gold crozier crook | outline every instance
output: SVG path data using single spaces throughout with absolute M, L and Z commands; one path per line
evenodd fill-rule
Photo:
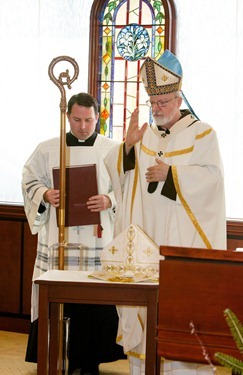
M 60 108 L 60 166 L 59 189 L 60 198 L 59 203 L 59 213 L 58 218 L 59 230 L 58 253 L 58 270 L 64 270 L 64 249 L 66 244 L 65 233 L 65 206 L 66 184 L 66 108 L 67 110 L 66 93 L 64 88 L 65 84 L 71 90 L 71 85 L 77 78 L 79 73 L 79 69 L 78 65 L 74 59 L 68 56 L 61 56 L 53 59 L 49 66 L 48 73 L 51 80 L 59 89 L 61 93 Z M 59 315 L 59 360 L 58 375 L 62 374 L 63 346 L 63 304 L 60 304 Z M 54 68 L 57 63 L 62 61 L 66 61 L 73 65 L 74 71 L 73 77 L 70 78 L 68 69 L 64 72 L 60 73 L 58 79 L 54 75 Z

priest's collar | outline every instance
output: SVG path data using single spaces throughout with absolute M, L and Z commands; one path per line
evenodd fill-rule
M 71 132 L 70 130 L 67 134 L 66 132 L 66 140 L 67 146 L 93 146 L 95 142 L 96 138 L 98 134 L 97 132 L 94 132 L 90 137 L 85 140 L 80 140 L 74 136 Z

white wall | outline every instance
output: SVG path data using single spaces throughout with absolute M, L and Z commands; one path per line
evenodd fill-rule
M 193 108 L 200 119 L 209 123 L 217 130 L 225 171 L 227 217 L 243 218 L 243 175 L 242 171 L 243 155 L 242 149 L 243 135 L 243 77 L 242 73 L 243 61 L 243 0 L 175 0 L 178 12 L 177 54 L 183 67 L 184 76 L 183 83 L 183 90 Z
M 0 201 L 11 203 L 22 203 L 21 182 L 21 177 L 23 165 L 39 142 L 55 136 L 59 136 L 60 130 L 60 102 L 61 94 L 57 86 L 49 79 L 48 72 L 49 65 L 54 58 L 65 55 L 72 57 L 77 61 L 80 71 L 79 77 L 73 84 L 71 90 L 66 89 L 67 101 L 72 95 L 82 91 L 87 91 L 89 40 L 89 16 L 92 0 L 43 0 L 39 1 L 27 0 L 0 0 L 0 76 L 1 132 L 0 161 L 1 178 L 0 191 Z M 57 77 L 61 71 L 69 69 L 72 77 L 72 67 L 69 63 L 60 70 L 54 70 Z

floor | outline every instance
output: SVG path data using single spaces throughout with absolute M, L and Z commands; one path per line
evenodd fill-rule
M 28 335 L 19 333 L 8 332 L 4 331 L 0 331 L 0 375 L 37 375 L 37 368 L 36 364 L 30 363 L 25 362 L 25 353 Z M 127 360 L 122 360 L 107 364 L 101 364 L 99 369 L 101 375 L 129 375 L 129 368 Z M 231 374 L 230 370 L 223 368 L 217 368 L 217 375 L 227 375 Z
M 37 368 L 36 364 L 30 363 L 25 362 L 25 352 L 27 343 L 28 335 L 19 333 L 8 332 L 4 331 L 0 331 L 0 375 L 37 375 Z M 107 364 L 100 364 L 100 375 L 129 375 L 129 368 L 128 364 L 126 360 L 122 360 Z

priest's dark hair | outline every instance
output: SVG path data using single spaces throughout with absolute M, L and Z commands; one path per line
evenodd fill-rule
M 98 103 L 96 99 L 91 95 L 87 93 L 82 92 L 72 96 L 68 102 L 68 114 L 70 114 L 73 106 L 76 102 L 79 105 L 86 107 L 93 107 L 94 109 L 95 115 L 97 115 L 99 111 L 98 108 Z

